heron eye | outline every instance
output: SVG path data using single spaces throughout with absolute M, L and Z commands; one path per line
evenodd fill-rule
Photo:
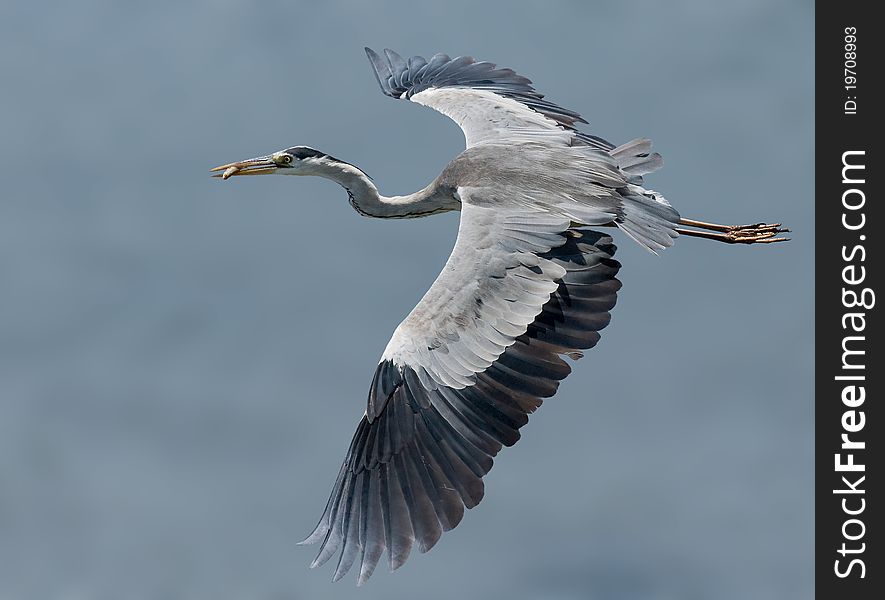
M 291 163 L 293 159 L 291 155 L 285 154 L 280 157 L 279 162 L 283 163 L 284 164 L 289 164 Z

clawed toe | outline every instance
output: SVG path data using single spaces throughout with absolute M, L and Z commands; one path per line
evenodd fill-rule
M 763 222 L 744 225 L 723 225 L 683 218 L 679 220 L 679 225 L 686 225 L 692 229 L 678 227 L 674 229 L 680 234 L 734 244 L 771 243 L 789 241 L 790 238 L 778 237 L 778 234 L 790 232 L 789 228 L 782 228 L 781 223 L 768 224 Z
M 775 237 L 780 233 L 790 232 L 790 229 L 782 228 L 780 223 L 769 224 L 763 223 L 756 223 L 756 224 L 733 226 L 728 229 L 725 233 L 725 237 L 732 243 L 771 243 L 775 242 L 788 241 L 790 238 L 783 238 Z

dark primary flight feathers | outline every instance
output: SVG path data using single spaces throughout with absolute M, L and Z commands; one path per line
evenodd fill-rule
M 522 332 L 500 342 L 504 353 L 494 353 L 491 342 L 464 339 L 477 356 L 490 356 L 487 366 L 479 365 L 467 378 L 471 385 L 446 385 L 428 376 L 423 367 L 382 358 L 371 384 L 366 414 L 360 421 L 324 512 L 314 532 L 303 543 L 321 542 L 320 551 L 312 566 L 321 565 L 337 554 L 336 581 L 357 563 L 360 583 L 368 579 L 386 551 L 389 569 L 401 567 L 413 549 L 425 552 L 461 521 L 465 509 L 478 505 L 484 494 L 482 477 L 491 469 L 497 451 L 516 442 L 529 414 L 554 393 L 571 369 L 562 356 L 578 357 L 598 342 L 600 330 L 607 325 L 621 284 L 616 278 L 620 265 L 613 257 L 616 249 L 609 236 L 584 228 L 569 228 L 568 219 L 560 232 L 545 233 L 544 227 L 513 217 L 519 227 L 509 232 L 518 247 L 513 253 L 514 261 L 505 271 L 525 286 L 542 286 L 541 269 L 558 269 L 551 291 L 538 292 L 549 298 Z M 574 143 L 609 152 L 614 145 L 573 129 L 582 117 L 543 98 L 526 78 L 490 63 L 438 54 L 427 60 L 417 56 L 405 59 L 387 49 L 382 56 L 366 48 L 382 91 L 390 97 L 407 99 L 429 88 L 485 90 L 518 102 L 555 122 L 562 129 L 574 132 Z M 641 143 L 621 157 L 637 157 L 622 166 L 638 165 L 633 176 L 650 171 L 658 163 Z M 451 364 L 452 340 L 426 347 L 427 360 Z M 486 298 L 486 302 L 510 304 L 500 310 L 520 310 L 519 297 Z M 482 297 L 477 296 L 474 314 L 461 318 L 478 319 L 485 309 Z M 493 330 L 488 336 L 503 335 Z

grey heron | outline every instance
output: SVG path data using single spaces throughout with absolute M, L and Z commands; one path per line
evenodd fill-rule
M 578 129 L 580 114 L 548 101 L 527 78 L 492 63 L 438 54 L 427 60 L 417 55 L 407 59 L 387 49 L 382 55 L 365 48 L 383 94 L 433 108 L 454 120 L 462 128 L 467 145 L 428 186 L 410 195 L 386 197 L 360 168 L 310 147 L 298 146 L 211 169 L 219 177 L 270 174 L 321 176 L 343 185 L 353 208 L 366 217 L 413 218 L 460 210 L 458 237 L 444 269 L 421 300 L 396 329 L 382 355 L 369 390 L 367 404 L 318 525 L 304 543 L 321 543 L 313 568 L 338 555 L 333 581 L 341 578 L 359 560 L 358 584 L 367 581 L 386 550 L 391 571 L 405 563 L 413 547 L 425 553 L 484 497 L 483 479 L 500 448 L 514 444 L 531 414 L 572 370 L 563 357 L 578 358 L 597 343 L 621 288 L 613 239 L 592 227 L 614 227 L 653 253 L 671 246 L 679 234 L 736 244 L 784 242 L 779 224 L 727 226 L 682 218 L 661 194 L 645 187 L 643 177 L 663 164 L 647 138 L 616 145 Z

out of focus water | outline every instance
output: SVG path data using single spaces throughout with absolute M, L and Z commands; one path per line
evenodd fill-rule
M 2 3 L 0 9 L 0 599 L 441 598 L 465 597 L 806 599 L 812 595 L 812 150 L 812 8 L 809 2 L 767 2 L 471 3 L 232 1 L 119 3 L 85 0 L 75 3 Z M 373 367 L 392 331 L 435 277 L 455 239 L 457 214 L 404 222 L 374 222 L 354 214 L 341 190 L 329 182 L 278 177 L 211 180 L 208 167 L 298 144 L 311 145 L 362 166 L 386 193 L 406 193 L 425 185 L 464 144 L 456 126 L 435 113 L 381 96 L 363 53 L 363 45 L 414 53 L 470 54 L 519 69 L 553 100 L 582 112 L 597 133 L 617 142 L 649 135 L 667 164 L 648 180 L 688 217 L 733 222 L 782 219 L 795 230 L 793 243 L 777 247 L 729 247 L 686 238 L 657 258 L 621 238 L 623 292 L 604 339 L 525 429 L 522 442 L 501 454 L 487 481 L 487 498 L 427 556 L 415 556 L 393 576 L 380 572 L 357 593 L 352 578 L 332 586 L 330 569 L 307 570 L 313 549 L 296 546 L 318 518 L 363 406 Z

